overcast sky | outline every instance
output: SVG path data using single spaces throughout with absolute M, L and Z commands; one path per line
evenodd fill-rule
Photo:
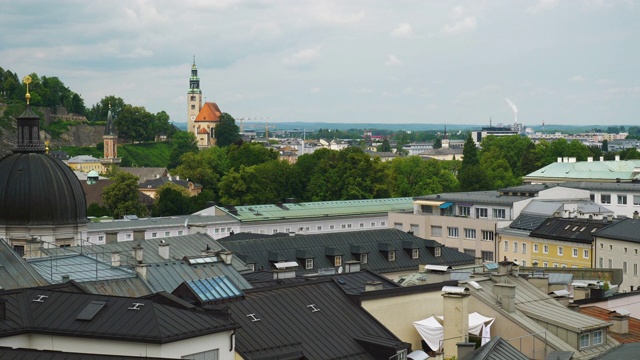
M 204 97 L 237 118 L 268 118 L 272 122 L 307 121 L 375 123 L 441 123 L 482 125 L 513 122 L 516 110 L 518 121 L 530 126 L 545 124 L 640 124 L 640 2 L 633 0 L 446 1 L 300 0 L 98 1 L 0 0 L 0 66 L 16 72 L 20 78 L 30 73 L 58 77 L 70 88 L 81 95 L 89 107 L 110 94 L 155 113 L 165 109 L 174 122 L 186 122 L 186 96 L 192 60 L 195 54 Z

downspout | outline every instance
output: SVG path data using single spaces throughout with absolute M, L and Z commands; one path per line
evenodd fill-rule
M 230 335 L 230 347 L 229 352 L 232 352 L 234 349 L 234 340 L 236 332 L 235 328 Z

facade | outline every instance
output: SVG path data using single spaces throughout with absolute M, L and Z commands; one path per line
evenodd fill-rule
M 640 211 L 640 182 L 600 182 L 583 181 L 579 182 L 564 182 L 562 186 L 587 190 L 590 192 L 590 200 L 604 208 L 611 210 L 616 217 L 633 217 L 636 213 Z
M 409 211 L 413 208 L 412 198 L 387 198 L 385 199 L 377 199 L 330 201 L 299 203 L 283 203 L 247 206 L 231 206 L 225 207 L 215 206 L 200 211 L 194 214 L 209 215 L 226 215 L 236 219 L 240 222 L 240 232 L 260 234 L 274 234 L 278 233 L 299 234 L 317 234 L 326 233 L 349 232 L 364 230 L 385 229 L 389 228 L 388 217 L 388 212 Z
M 82 172 L 87 173 L 91 171 L 95 171 L 99 173 L 104 173 L 106 169 L 101 160 L 89 155 L 80 155 L 72 157 L 68 160 L 68 165 L 71 169 Z
M 640 281 L 638 269 L 640 265 L 640 221 L 636 218 L 629 218 L 609 224 L 609 225 L 594 233 L 594 251 L 593 267 L 598 268 L 617 268 L 622 269 L 623 277 L 623 281 L 621 285 L 624 289 L 638 289 L 640 286 Z
M 215 133 L 215 127 L 219 121 L 222 113 L 217 104 L 213 102 L 206 102 L 197 115 L 194 120 L 194 129 L 198 145 L 201 148 L 205 148 L 215 146 L 216 142 Z

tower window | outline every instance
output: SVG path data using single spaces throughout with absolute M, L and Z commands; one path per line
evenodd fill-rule
M 193 94 L 191 97 L 191 101 L 195 101 L 196 99 L 196 98 Z
M 195 106 L 193 103 L 191 106 L 192 111 L 193 110 L 195 110 Z

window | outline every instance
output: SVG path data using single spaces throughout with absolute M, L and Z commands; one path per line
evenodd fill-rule
M 125 239 L 127 240 L 131 240 L 131 234 L 125 234 Z M 179 231 L 179 235 L 181 235 L 180 233 Z
M 526 243 L 522 243 L 522 253 L 525 254 L 527 253 L 527 245 Z M 524 264 L 524 261 L 523 262 Z
M 219 351 L 220 350 L 216 349 L 215 350 L 211 350 L 182 356 L 181 358 L 183 359 L 196 360 L 218 360 L 219 358 Z
M 19 256 L 24 256 L 25 252 L 25 246 L 23 245 L 15 245 L 14 244 L 13 249 Z
M 164 236 L 165 237 L 169 237 L 170 236 L 170 232 L 169 231 L 165 231 Z
M 548 267 L 548 262 L 546 261 L 543 262 L 543 267 L 546 267 L 544 268 Z
M 180 230 L 177 232 L 178 236 L 184 235 L 183 234 L 183 230 Z
M 563 254 L 563 248 L 562 246 L 558 246 L 557 249 L 557 254 L 560 256 L 564 255 Z
M 320 226 L 317 226 L 317 231 L 321 231 L 322 230 L 322 226 L 318 225 Z
M 426 205 L 422 205 L 421 208 L 421 212 L 424 213 L 432 213 L 433 211 L 432 206 Z
M 392 250 L 390 251 L 388 251 L 388 261 L 390 261 L 391 262 L 396 260 L 396 252 Z
M 368 257 L 367 255 L 369 254 L 364 253 L 366 254 L 360 254 L 360 261 L 362 264 L 366 264 L 368 261 Z
M 534 243 L 533 246 L 533 252 L 537 253 L 538 251 L 538 244 Z
M 595 202 L 595 194 L 590 194 L 590 200 Z
M 448 227 L 448 237 L 454 238 L 458 238 L 459 236 L 459 229 L 456 227 Z
M 617 198 L 617 203 L 620 205 L 627 205 L 627 196 L 625 195 L 618 195 Z M 595 339 L 594 340 L 595 342 Z
M 488 218 L 488 209 L 486 208 L 476 208 L 476 218 Z
M 330 225 L 330 230 L 334 230 L 335 228 L 335 226 L 334 225 Z
M 603 259 L 601 256 L 599 259 L 599 266 L 598 266 L 599 268 L 603 268 Z
M 399 230 L 403 230 L 403 224 L 401 223 L 394 223 L 394 225 L 395 229 Z
M 365 224 L 364 226 L 364 223 L 359 223 L 359 227 L 362 228 L 364 228 Z
M 464 254 L 469 255 L 475 257 L 476 252 L 475 249 L 466 249 L 466 248 L 463 250 Z
M 469 217 L 471 213 L 471 209 L 470 206 L 458 206 L 458 215 L 461 216 Z
M 581 348 L 588 347 L 590 344 L 590 334 L 588 333 L 583 333 L 585 334 L 581 334 L 579 339 L 580 347 Z
M 612 251 L 613 249 L 613 247 L 610 243 L 609 248 L 609 250 Z
M 375 227 L 376 226 L 376 222 L 371 222 L 370 225 L 371 227 Z
M 334 266 L 341 266 L 342 264 L 342 256 L 335 256 L 334 259 Z
M 433 226 L 432 224 L 431 229 L 431 236 L 435 236 L 440 237 L 442 236 L 442 226 Z
M 637 206 L 640 205 L 640 195 L 633 195 L 633 205 Z
M 494 234 L 492 231 L 482 230 L 482 240 L 489 241 L 494 241 Z
M 633 275 L 636 276 L 638 276 L 638 267 L 637 263 L 634 263 L 634 267 L 633 265 L 634 271 L 633 269 L 634 273 Z
M 381 221 L 380 225 L 382 226 L 386 226 L 386 222 L 385 221 Z
M 487 251 L 481 251 L 482 260 L 485 261 L 493 261 L 493 252 Z
M 612 268 L 612 259 L 608 259 L 608 267 L 611 268 Z
M 513 241 L 515 242 L 513 243 L 514 245 L 514 253 L 517 253 L 518 251 L 518 242 Z
M 272 229 L 272 233 L 274 234 L 278 233 L 278 229 Z
M 476 237 L 476 230 L 474 229 L 469 229 L 465 228 L 464 231 L 464 235 L 465 239 L 475 239 Z
M 603 343 L 603 332 L 602 330 L 598 330 L 593 332 L 593 345 L 598 345 Z
M 509 244 L 507 240 L 505 240 L 503 245 L 504 247 L 504 251 L 509 251 Z
M 543 245 L 543 252 L 544 254 L 548 254 L 549 250 L 549 249 L 548 245 Z
M 285 233 L 287 233 L 287 234 L 291 232 L 291 229 L 289 228 L 285 228 Z
M 624 247 L 624 253 L 627 253 L 628 251 L 627 247 Z
M 526 260 L 522 260 L 521 263 L 521 264 L 523 267 L 526 266 Z
M 559 264 L 558 266 L 558 263 L 553 263 L 553 267 L 556 268 L 558 268 Z
M 312 259 L 305 259 L 305 269 L 313 269 L 314 265 L 314 260 Z
M 505 219 L 506 217 L 506 210 L 504 209 L 493 209 L 493 218 L 496 219 Z
M 583 258 L 588 259 L 589 257 L 589 250 L 585 249 L 583 251 Z
M 574 257 L 578 257 L 578 250 L 577 248 L 573 248 L 572 251 L 572 256 Z
M 343 224 L 341 225 L 342 229 L 346 229 L 346 224 Z M 398 229 L 398 227 L 395 228 L 399 230 L 402 230 L 402 226 L 400 223 L 400 228 Z
M 627 272 L 627 263 L 625 260 L 623 263 L 623 274 L 625 274 L 626 276 Z
M 262 229 L 260 230 L 259 231 L 260 234 L 265 234 L 266 232 L 266 230 L 264 229 Z
M 436 257 L 440 257 L 441 255 L 441 248 L 439 247 L 435 247 L 434 250 L 434 256 Z
M 100 235 L 102 236 L 98 236 L 98 242 L 103 242 L 104 240 L 104 236 Z
M 220 233 L 220 229 L 219 228 L 215 228 L 214 233 L 215 231 L 215 235 L 216 234 Z
M 152 233 L 152 238 L 156 238 L 157 237 L 157 233 L 155 232 Z
M 638 255 L 638 249 L 634 249 L 634 255 Z
M 410 224 L 410 231 L 414 234 L 418 234 L 419 232 L 419 225 L 415 224 Z
M 419 257 L 419 249 L 412 249 L 412 259 L 418 259 Z
M 611 202 L 611 195 L 609 194 L 601 194 L 601 203 L 604 204 L 610 204 Z
M 350 222 L 348 225 L 347 223 L 347 228 L 352 228 L 352 224 Z

